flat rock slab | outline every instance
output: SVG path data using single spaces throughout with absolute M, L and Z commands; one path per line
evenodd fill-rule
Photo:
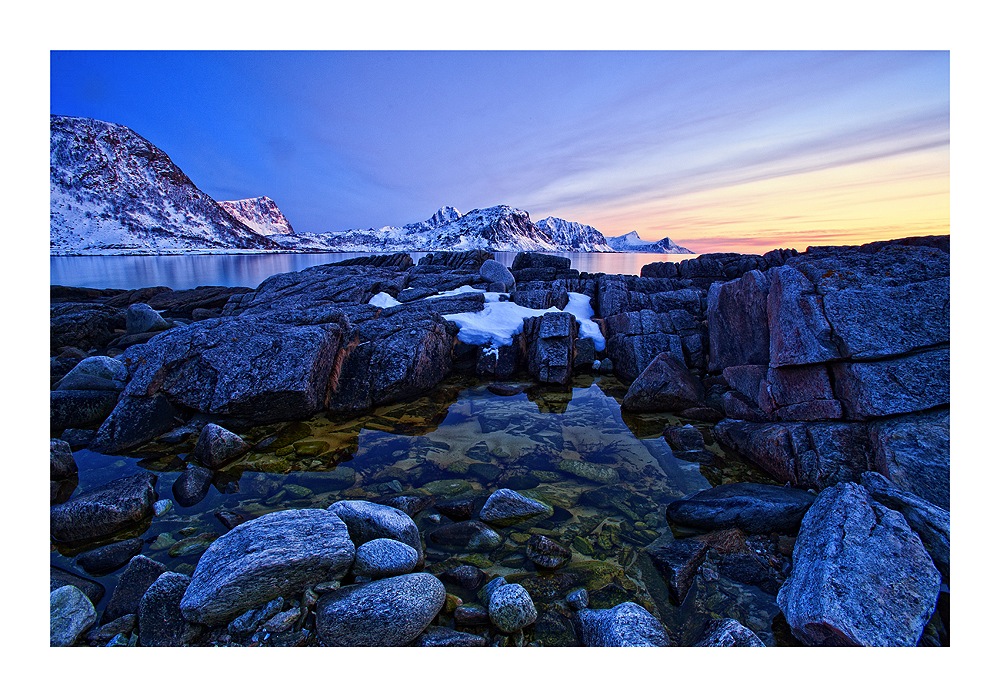
M 631 602 L 625 602 L 610 609 L 598 610 L 581 610 L 578 615 L 582 631 L 583 645 L 591 647 L 664 647 L 670 645 L 669 638 L 661 622 L 641 606 Z
M 414 573 L 346 587 L 323 595 L 318 602 L 316 612 L 316 629 L 320 643 L 326 646 L 405 646 L 418 637 L 431 623 L 444 605 L 446 593 L 443 584 L 433 575 L 425 573 Z
M 802 490 L 757 483 L 736 483 L 714 487 L 673 502 L 667 506 L 666 517 L 673 523 L 705 530 L 714 530 L 736 527 L 750 533 L 793 532 L 797 529 L 803 517 L 815 499 L 814 495 Z
M 873 501 L 861 485 L 845 483 L 823 490 L 804 518 L 794 548 L 792 573 L 777 595 L 777 600 L 796 638 L 808 645 L 879 646 L 915 646 L 935 609 L 941 578 L 919 538 L 910 528 L 901 514 Z
M 154 504 L 157 497 L 155 490 L 156 477 L 149 473 L 141 473 L 115 480 L 50 509 L 50 534 L 56 542 L 75 543 L 101 539 L 136 525 L 152 517 Z
M 354 561 L 355 550 L 346 525 L 336 514 L 320 509 L 292 509 L 268 514 L 239 525 L 213 542 L 201 557 L 180 606 L 186 620 L 212 626 L 225 623 L 244 612 L 276 597 L 293 595 L 316 583 L 341 579 Z

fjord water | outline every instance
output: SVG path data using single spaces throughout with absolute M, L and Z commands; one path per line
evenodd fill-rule
M 50 256 L 50 284 L 75 287 L 131 289 L 166 285 L 176 291 L 211 285 L 254 288 L 269 276 L 368 255 L 368 253 L 301 253 L 263 254 L 247 253 L 243 254 L 220 254 L 145 256 L 118 255 L 90 256 Z M 698 255 L 674 254 L 554 252 L 550 254 L 571 258 L 571 267 L 583 272 L 638 275 L 645 264 L 662 261 L 678 262 Z M 516 252 L 497 252 L 494 257 L 507 266 L 512 263 Z M 415 263 L 427 252 L 410 252 Z
M 107 456 L 84 450 L 75 453 L 80 469 L 78 492 L 144 470 L 156 472 L 159 499 L 174 499 L 173 507 L 137 533 L 146 541 L 143 553 L 174 571 L 189 574 L 210 542 L 227 531 L 217 513 L 251 518 L 286 508 L 327 507 L 337 500 L 412 495 L 441 502 L 472 498 L 480 502 L 498 488 L 510 488 L 552 505 L 554 515 L 497 530 L 503 542 L 491 550 L 435 545 L 430 533 L 449 522 L 431 507 L 412 514 L 426 542 L 428 571 L 439 572 L 459 563 L 475 565 L 490 575 L 502 575 L 527 587 L 539 608 L 540 618 L 532 634 L 541 645 L 562 645 L 572 640 L 568 614 L 560 604 L 569 587 L 590 587 L 591 607 L 608 607 L 630 600 L 657 611 L 673 634 L 687 642 L 696 641 L 710 617 L 735 617 L 769 644 L 778 643 L 771 626 L 778 610 L 773 597 L 725 578 L 698 578 L 686 602 L 679 607 L 670 604 L 667 586 L 642 549 L 672 539 L 663 511 L 668 502 L 726 480 L 720 470 L 676 459 L 660 435 L 666 423 L 679 423 L 667 414 L 623 415 L 619 405 L 627 387 L 611 376 L 580 376 L 565 390 L 522 382 L 500 396 L 473 378 L 453 376 L 425 396 L 407 403 L 384 406 L 358 418 L 322 414 L 305 421 L 257 427 L 241 433 L 256 448 L 248 455 L 214 475 L 211 488 L 202 500 L 186 507 L 177 502 L 171 488 L 186 466 L 194 439 L 173 445 L 158 443 L 126 456 Z M 568 564 L 554 573 L 536 568 L 525 554 L 530 535 L 545 535 L 573 552 Z M 52 553 L 53 566 L 75 571 L 72 558 L 82 550 L 55 547 Z M 122 570 L 97 578 L 111 592 Z M 466 602 L 478 602 L 474 593 L 451 587 Z

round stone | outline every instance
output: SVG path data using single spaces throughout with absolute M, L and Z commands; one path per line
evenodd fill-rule
M 498 630 L 504 633 L 513 633 L 533 623 L 537 618 L 537 611 L 527 590 L 519 584 L 507 583 L 494 590 L 490 596 L 488 609 L 490 620 Z
M 379 538 L 365 543 L 357 548 L 354 567 L 355 575 L 378 579 L 409 573 L 415 568 L 418 562 L 418 554 L 411 546 L 397 540 L 384 538 Z

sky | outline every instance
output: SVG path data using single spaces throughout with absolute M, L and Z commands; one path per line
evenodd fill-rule
M 698 253 L 717 251 L 763 252 L 780 246 L 803 250 L 811 244 L 854 244 L 880 239 L 949 232 L 949 51 L 418 51 L 223 52 L 219 51 L 53 51 L 50 55 L 50 112 L 123 123 L 165 151 L 198 187 L 219 201 L 265 195 L 275 200 L 297 232 L 312 232 L 399 225 L 426 219 L 444 204 L 466 211 L 504 203 L 528 211 L 534 221 L 551 215 L 592 225 L 609 237 L 635 230 L 648 241 L 668 237 Z

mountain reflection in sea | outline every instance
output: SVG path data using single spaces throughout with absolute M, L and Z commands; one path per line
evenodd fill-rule
M 719 457 L 714 463 L 701 465 L 676 459 L 660 434 L 665 425 L 681 423 L 667 414 L 623 417 L 619 405 L 627 388 L 611 376 L 578 376 L 569 389 L 540 387 L 530 382 L 487 386 L 472 378 L 454 376 L 423 397 L 404 404 L 386 405 L 357 418 L 322 414 L 306 421 L 260 426 L 240 433 L 255 450 L 213 476 L 212 486 L 202 500 L 183 507 L 171 491 L 193 448 L 194 436 L 174 445 L 159 441 L 127 456 L 105 456 L 82 449 L 75 454 L 80 469 L 78 493 L 144 469 L 156 471 L 159 499 L 174 499 L 173 507 L 129 535 L 144 539 L 143 554 L 180 573 L 191 574 L 202 552 L 233 523 L 287 508 L 326 507 L 341 499 L 383 500 L 407 496 L 427 548 L 427 571 L 440 574 L 459 564 L 476 566 L 490 576 L 501 575 L 528 588 L 540 612 L 532 636 L 541 645 L 573 644 L 572 613 L 563 602 L 569 590 L 585 586 L 596 609 L 632 600 L 660 616 L 675 638 L 685 643 L 696 641 L 711 617 L 732 617 L 754 630 L 767 644 L 779 643 L 770 627 L 778 611 L 773 596 L 722 577 L 698 576 L 686 601 L 679 607 L 670 602 L 667 585 L 644 549 L 673 539 L 663 511 L 670 501 L 725 481 L 747 479 L 747 473 Z M 500 540 L 493 548 L 467 549 L 435 545 L 432 532 L 459 519 L 463 503 L 474 513 L 489 494 L 506 487 L 553 506 L 553 515 L 498 529 Z M 572 552 L 568 564 L 553 572 L 536 566 L 527 557 L 527 541 L 542 534 Z M 78 573 L 71 558 L 86 550 L 53 547 L 52 565 Z M 120 571 L 96 579 L 106 586 L 105 604 Z M 448 587 L 466 602 L 478 602 L 473 591 Z
M 254 288 L 271 275 L 301 270 L 308 267 L 368 255 L 364 253 L 317 253 L 222 254 L 147 256 L 50 256 L 50 284 L 57 285 L 96 288 L 112 288 L 129 289 L 158 286 L 181 290 L 207 285 Z M 571 267 L 583 272 L 639 275 L 643 265 L 660 261 L 678 262 L 698 255 L 625 253 L 586 253 L 552 252 L 551 254 L 571 258 Z M 516 252 L 497 252 L 494 257 L 507 266 L 512 263 Z M 426 252 L 412 252 L 411 256 L 416 263 Z

